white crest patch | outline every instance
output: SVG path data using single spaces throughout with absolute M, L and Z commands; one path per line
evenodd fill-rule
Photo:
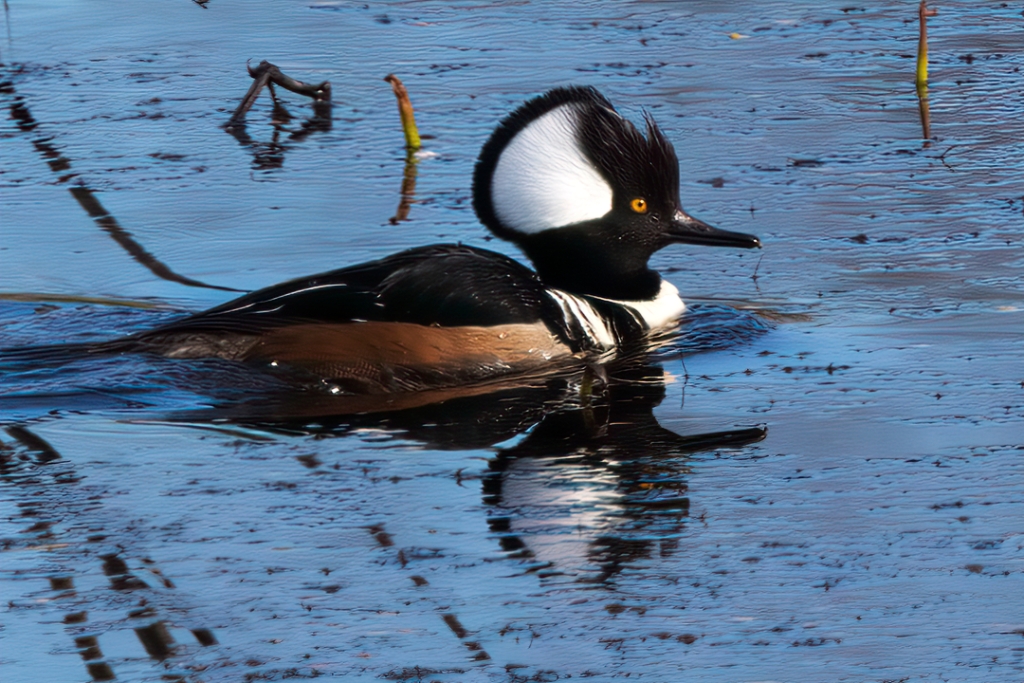
M 612 208 L 613 190 L 587 158 L 577 139 L 578 113 L 573 105 L 565 104 L 552 110 L 530 123 L 513 138 L 502 151 L 491 180 L 492 203 L 498 218 L 505 227 L 524 233 L 534 233 L 604 216 Z

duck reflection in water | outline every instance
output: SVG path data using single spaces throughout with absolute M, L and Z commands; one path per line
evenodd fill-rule
M 689 516 L 688 463 L 691 453 L 743 447 L 764 440 L 767 430 L 759 427 L 681 435 L 660 426 L 652 411 L 665 397 L 664 371 L 657 365 L 641 364 L 619 369 L 600 403 L 547 414 L 518 444 L 497 450 L 484 481 L 484 499 L 491 507 L 488 523 L 499 536 L 501 547 L 543 577 L 567 576 L 582 581 L 609 583 L 625 567 L 656 554 L 670 556 Z
M 526 572 L 535 572 L 546 581 L 568 580 L 611 584 L 619 570 L 655 555 L 670 556 L 689 518 L 688 466 L 690 454 L 726 449 L 738 449 L 763 440 L 768 430 L 760 426 L 682 435 L 660 426 L 653 412 L 666 396 L 666 370 L 642 348 L 602 366 L 581 366 L 553 376 L 528 378 L 492 385 L 454 389 L 417 396 L 392 396 L 388 405 L 371 396 L 289 395 L 249 402 L 226 401 L 223 408 L 179 413 L 176 419 L 296 435 L 345 436 L 373 429 L 437 450 L 494 449 L 481 485 L 489 525 L 501 549 Z

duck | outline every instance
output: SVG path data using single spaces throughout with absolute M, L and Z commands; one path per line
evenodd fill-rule
M 673 244 L 760 248 L 757 236 L 715 228 L 685 212 L 679 200 L 679 163 L 673 146 L 648 113 L 644 115 L 644 132 L 617 112 L 608 99 L 592 86 L 558 87 L 525 102 L 501 121 L 481 149 L 473 174 L 473 206 L 480 221 L 494 236 L 512 243 L 529 259 L 532 269 L 501 253 L 464 244 L 437 244 L 409 249 L 374 261 L 296 279 L 264 288 L 210 309 L 113 342 L 104 350 L 151 353 L 178 359 L 216 358 L 310 373 L 339 394 L 387 394 L 468 385 L 522 373 L 541 372 L 576 359 L 611 356 L 625 346 L 673 328 L 686 307 L 676 287 L 648 265 L 652 254 Z

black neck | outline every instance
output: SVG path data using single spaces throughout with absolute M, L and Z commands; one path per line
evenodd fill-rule
M 563 228 L 519 237 L 516 241 L 530 259 L 545 285 L 572 293 L 621 300 L 650 300 L 658 295 L 661 285 L 661 276 L 647 266 L 650 253 L 641 246 L 618 242 L 610 244 L 599 234 Z

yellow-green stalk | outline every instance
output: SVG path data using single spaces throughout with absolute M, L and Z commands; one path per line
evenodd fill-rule
M 919 89 L 924 88 L 928 80 L 928 55 L 927 32 L 927 16 L 936 16 L 937 12 L 935 9 L 929 10 L 926 5 L 926 0 L 921 0 L 919 7 L 919 40 L 917 61 L 916 68 L 916 84 Z
M 414 151 L 421 147 L 421 141 L 416 124 L 413 109 L 406 89 L 400 79 L 392 74 L 390 74 L 383 79 L 391 84 L 398 103 L 399 112 L 406 141 L 407 150 Z

